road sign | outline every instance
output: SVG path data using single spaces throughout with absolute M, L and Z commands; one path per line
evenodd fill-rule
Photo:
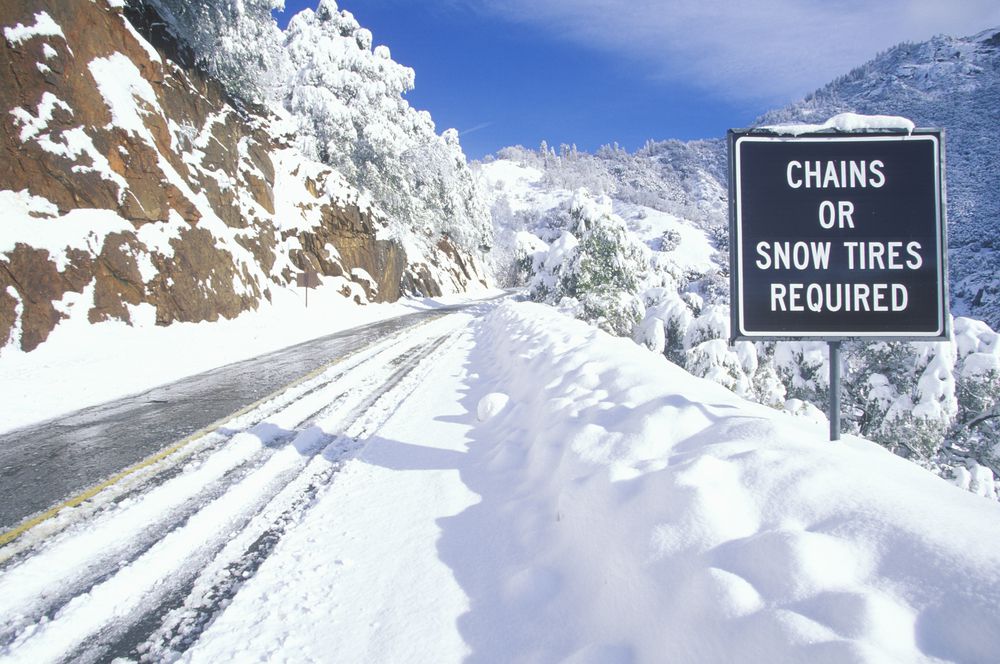
M 732 339 L 812 338 L 943 339 L 948 337 L 942 133 L 938 130 L 885 133 L 820 133 L 789 136 L 763 130 L 729 132 L 732 314 Z
M 296 281 L 298 287 L 309 288 L 315 288 L 320 286 L 320 280 L 318 274 L 314 271 L 307 271 L 307 272 L 296 273 Z
M 321 283 L 318 274 L 314 271 L 311 270 L 295 274 L 297 286 L 305 289 L 305 307 L 308 307 L 308 292 L 309 288 L 314 288 L 319 287 Z

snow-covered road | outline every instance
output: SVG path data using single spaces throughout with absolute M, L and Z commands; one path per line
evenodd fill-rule
M 184 457 L 106 491 L 94 503 L 60 516 L 0 552 L 10 557 L 0 571 L 0 661 L 127 660 L 213 662 L 732 662 L 992 662 L 1000 648 L 1000 508 L 858 438 L 830 445 L 823 426 L 742 400 L 717 385 L 700 380 L 628 340 L 613 338 L 537 304 L 504 303 L 443 317 L 358 354 L 185 448 Z
M 165 647 L 183 648 L 192 643 L 231 598 L 245 578 L 251 577 L 289 527 L 299 521 L 343 465 L 422 382 L 438 357 L 457 341 L 474 314 L 451 314 L 392 335 L 210 431 L 163 460 L 120 481 L 77 508 L 65 510 L 0 550 L 5 563 L 0 579 L 0 596 L 4 597 L 0 637 L 3 658 L 15 661 L 92 661 L 148 653 L 159 660 Z
M 2 470 L 4 499 L 0 503 L 0 529 L 12 528 L 31 515 L 39 513 L 113 475 L 208 427 L 264 398 L 297 379 L 333 363 L 383 337 L 393 335 L 422 320 L 437 317 L 468 305 L 456 305 L 381 320 L 331 334 L 216 368 L 128 396 L 60 416 L 52 420 L 0 434 L 0 466 Z

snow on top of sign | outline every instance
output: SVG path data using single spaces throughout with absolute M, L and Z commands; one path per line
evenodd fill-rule
M 910 134 L 915 128 L 914 122 L 901 116 L 875 115 L 864 115 L 847 112 L 833 116 L 822 124 L 791 124 L 773 125 L 760 127 L 779 134 L 795 136 L 803 134 L 833 130 L 841 132 L 858 132 L 868 130 L 905 130 Z

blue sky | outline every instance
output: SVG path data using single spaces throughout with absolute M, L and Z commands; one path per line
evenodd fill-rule
M 412 106 L 430 111 L 439 130 L 458 128 L 465 153 L 475 160 L 506 145 L 572 144 L 589 151 L 613 141 L 633 150 L 649 139 L 721 137 L 728 128 L 745 126 L 765 110 L 789 103 L 902 40 L 923 40 L 941 32 L 962 36 L 1000 25 L 1000 3 L 992 0 L 744 0 L 738 3 L 709 0 L 344 0 L 338 3 L 374 33 L 374 43 L 388 45 L 395 60 L 416 70 L 416 88 L 406 96 Z M 316 0 L 286 0 L 286 11 L 277 17 L 282 26 L 299 10 L 316 6 Z

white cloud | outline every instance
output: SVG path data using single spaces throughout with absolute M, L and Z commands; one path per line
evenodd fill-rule
M 642 64 L 649 75 L 698 86 L 726 100 L 780 102 L 794 100 L 872 58 L 875 54 L 903 41 L 922 41 L 940 33 L 964 36 L 1000 25 L 1000 1 L 987 0 L 738 0 L 731 3 L 718 0 L 463 0 L 468 4 L 508 20 L 542 26 L 553 34 L 584 45 L 595 47 Z

